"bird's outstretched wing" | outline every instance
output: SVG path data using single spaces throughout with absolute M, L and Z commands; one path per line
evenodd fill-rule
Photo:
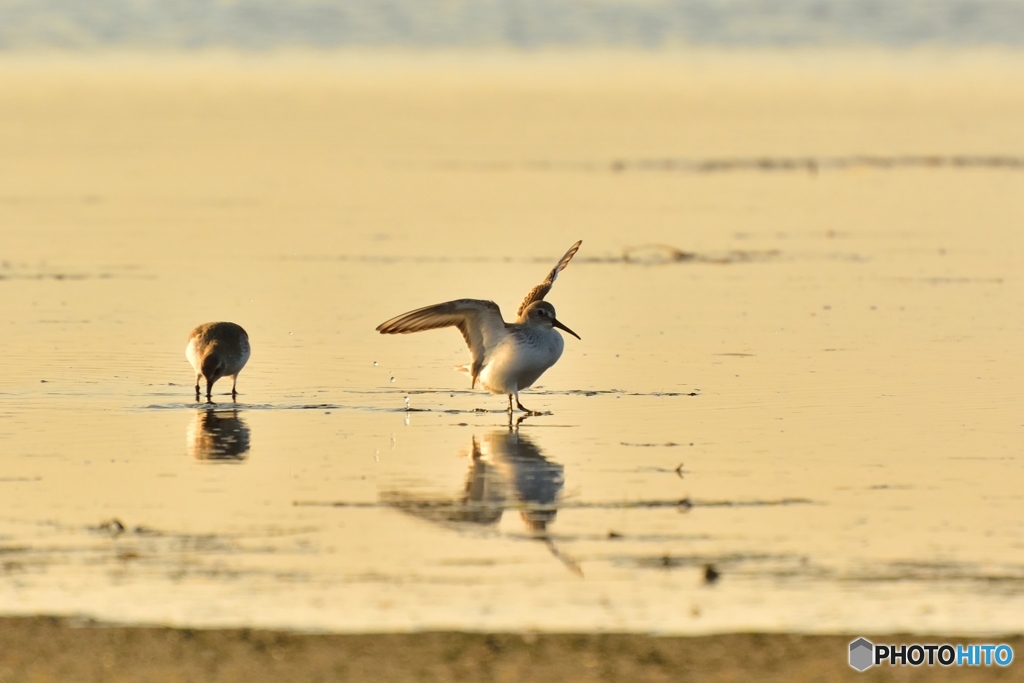
M 474 386 L 484 362 L 487 348 L 492 348 L 505 333 L 505 323 L 501 315 L 499 307 L 493 301 L 469 299 L 460 299 L 420 308 L 395 317 L 379 325 L 376 330 L 383 334 L 401 334 L 452 326 L 457 327 L 463 335 L 471 354 L 470 372 Z
M 562 271 L 577 252 L 582 243 L 582 239 L 570 247 L 550 272 L 545 280 L 540 284 L 535 287 L 528 293 L 517 312 L 517 317 L 522 315 L 528 306 L 536 301 L 543 300 L 552 287 L 560 271 Z

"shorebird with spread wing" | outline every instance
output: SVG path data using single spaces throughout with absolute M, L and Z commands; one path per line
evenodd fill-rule
M 564 341 L 556 327 L 580 339 L 577 334 L 557 320 L 554 307 L 543 299 L 551 289 L 558 275 L 575 255 L 583 241 L 577 241 L 562 257 L 550 272 L 545 280 L 530 291 L 519 308 L 516 323 L 505 323 L 497 304 L 490 300 L 459 299 L 425 307 L 402 314 L 379 325 L 376 330 L 383 334 L 408 333 L 451 326 L 458 327 L 470 349 L 471 363 L 462 368 L 472 377 L 472 388 L 479 384 L 493 394 L 506 394 L 509 398 L 509 413 L 513 412 L 513 398 L 517 409 L 533 414 L 519 402 L 519 392 L 533 385 L 546 370 L 555 364 L 563 352 Z

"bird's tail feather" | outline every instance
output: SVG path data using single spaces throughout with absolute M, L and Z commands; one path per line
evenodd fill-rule
M 473 376 L 472 368 L 472 364 L 465 364 L 467 365 L 455 366 L 454 368 L 455 370 L 470 376 L 472 377 L 472 381 L 471 388 L 475 388 L 477 377 Z

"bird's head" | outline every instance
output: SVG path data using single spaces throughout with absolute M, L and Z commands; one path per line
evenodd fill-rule
M 225 364 L 219 353 L 210 353 L 203 361 L 201 370 L 203 376 L 208 382 L 212 383 L 224 376 L 225 368 Z
M 521 320 L 528 323 L 554 327 L 565 331 L 578 339 L 581 337 L 557 320 L 554 306 L 547 302 L 542 300 L 533 303 L 524 311 Z

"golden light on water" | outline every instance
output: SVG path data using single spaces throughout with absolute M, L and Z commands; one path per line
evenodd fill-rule
M 444 628 L 702 632 L 728 630 L 854 631 L 860 628 L 973 632 L 1020 629 L 1024 552 L 1019 519 L 1024 463 L 1021 458 L 1022 190 L 1024 83 L 1019 57 L 806 53 L 792 60 L 771 54 L 448 56 L 371 55 L 3 61 L 0 67 L 0 323 L 5 326 L 0 431 L 3 544 L 22 549 L 0 577 L 0 607 L 7 613 L 79 613 L 126 621 L 353 630 Z M 547 298 L 579 336 L 522 402 L 553 414 L 529 418 L 519 427 L 535 469 L 504 456 L 502 511 L 557 510 L 539 535 L 519 514 L 503 514 L 492 524 L 442 524 L 396 507 L 395 501 L 460 501 L 473 478 L 472 448 L 507 428 L 504 397 L 469 391 L 462 338 L 451 330 L 382 338 L 373 327 L 401 311 L 460 297 L 494 299 L 508 318 L 569 243 L 585 243 Z M 219 384 L 217 413 L 193 404 L 193 374 L 182 353 L 189 329 L 212 319 L 241 323 L 253 342 L 235 406 Z M 515 477 L 555 469 L 564 480 L 553 503 L 532 504 Z M 816 172 L 786 167 L 785 159 L 823 159 Z M 1007 163 L 957 164 L 961 155 Z M 708 564 L 721 576 L 712 588 L 703 579 Z

